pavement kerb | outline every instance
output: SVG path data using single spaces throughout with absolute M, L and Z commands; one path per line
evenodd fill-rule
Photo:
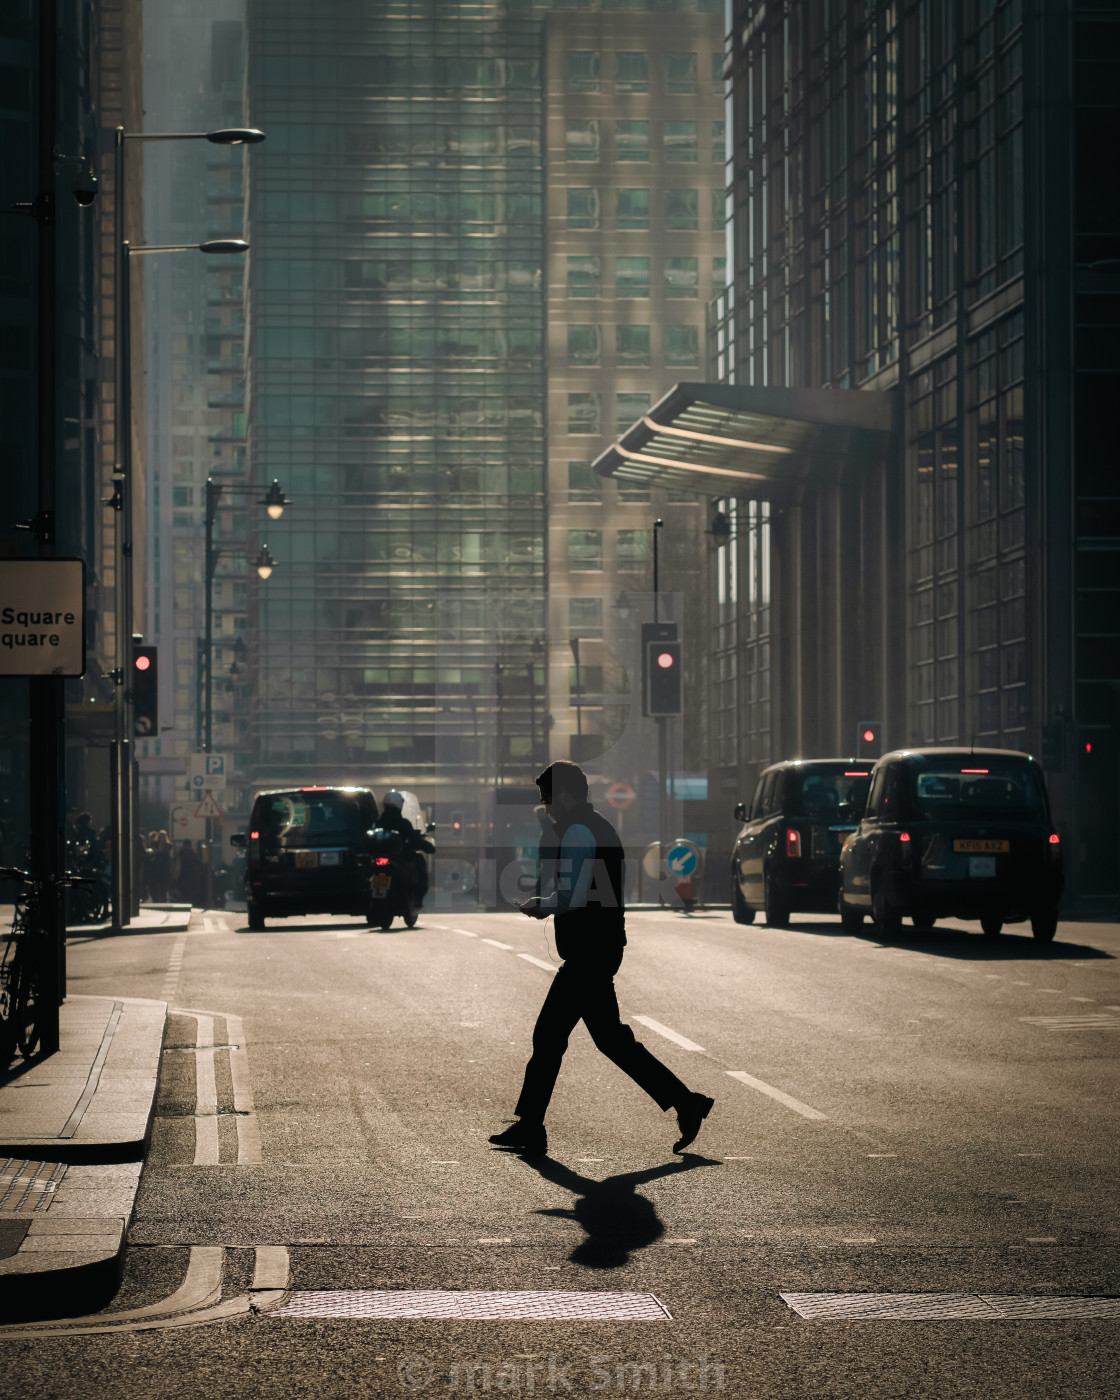
M 167 1009 L 166 1002 L 134 998 L 71 996 L 60 1009 L 61 1052 L 32 1062 L 0 1087 L 4 1139 L 0 1144 L 0 1243 L 6 1241 L 7 1257 L 0 1258 L 0 1316 L 5 1322 L 85 1314 L 103 1307 L 116 1293 L 121 1279 L 126 1241 L 154 1119 Z
M 141 905 L 141 912 L 119 930 L 120 935 L 155 933 L 175 933 L 188 931 L 194 910 L 190 904 L 170 904 L 148 905 Z M 94 924 L 77 924 L 67 927 L 67 937 L 100 937 L 113 933 L 114 927 L 111 919 Z

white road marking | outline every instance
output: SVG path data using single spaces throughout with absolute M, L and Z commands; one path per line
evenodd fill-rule
M 197 1025 L 195 1060 L 196 1082 L 196 1112 L 202 1114 L 215 1114 L 218 1108 L 215 1071 L 214 1018 L 209 1016 L 198 1016 Z
M 1078 1002 L 1087 1003 L 1092 1003 L 1096 999 L 1082 996 L 1072 996 L 1068 999 Z
M 842 1242 L 850 1244 L 876 1243 L 876 1237 L 842 1237 Z
M 1042 1157 L 1046 1154 L 1039 1152 L 1020 1152 L 1016 1154 L 1019 1157 Z
M 512 1244 L 511 1238 L 481 1238 L 476 1241 L 480 1245 L 495 1245 Z
M 453 928 L 450 930 L 464 936 L 475 938 L 479 937 L 475 932 L 459 928 Z
M 654 1019 L 643 1015 L 634 1015 L 631 1019 L 638 1022 L 682 1048 L 689 1051 L 705 1054 L 707 1050 Z
M 1017 980 L 1013 982 L 1013 985 L 1025 987 L 1032 985 L 1027 981 Z
M 160 999 L 169 1002 L 173 999 L 177 988 L 182 965 L 187 934 L 185 932 L 178 936 L 170 954 L 167 972 L 160 993 Z
M 878 1159 L 896 1158 L 898 1154 L 890 1153 L 873 1153 L 871 1154 L 866 1154 L 869 1158 Z
M 1095 1029 L 1120 1030 L 1120 1019 L 1113 1015 L 1105 1015 L 1098 1013 L 1092 1013 L 1081 1015 L 1071 1014 L 1047 1017 L 1021 1017 L 1017 1018 L 1021 1023 L 1043 1026 L 1050 1030 Z
M 195 1128 L 195 1144 L 194 1165 L 219 1165 L 219 1152 L 218 1119 L 214 1114 L 210 1116 L 196 1116 L 194 1120 Z
M 1027 1243 L 1038 1244 L 1055 1244 L 1058 1242 L 1056 1237 L 1027 1237 Z
M 755 1157 L 751 1156 L 729 1156 L 724 1158 L 725 1161 L 755 1160 Z
M 554 973 L 558 970 L 556 966 L 534 956 L 524 953 L 518 953 L 518 957 L 550 973 Z
M 696 1238 L 667 1238 L 662 1243 L 666 1245 L 693 1245 L 697 1243 Z
M 725 1071 L 729 1076 L 737 1079 L 805 1117 L 814 1120 L 825 1120 L 827 1116 L 778 1089 L 742 1071 Z
M 509 945 L 491 938 L 483 937 L 481 941 L 502 950 L 509 951 L 513 951 L 513 945 Z
M 256 1115 L 242 1018 L 230 1014 L 226 1019 L 229 1038 L 233 1044 L 230 1053 L 230 1065 L 238 1144 L 238 1164 L 253 1164 L 262 1162 L 259 1120 Z

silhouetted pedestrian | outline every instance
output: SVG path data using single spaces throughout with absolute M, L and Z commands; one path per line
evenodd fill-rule
M 519 1122 L 489 1138 L 492 1143 L 540 1156 L 548 1150 L 544 1119 L 571 1032 L 582 1018 L 597 1048 L 634 1079 L 664 1110 L 675 1108 L 680 1135 L 673 1149 L 679 1153 L 693 1141 L 713 1105 L 713 1098 L 694 1092 L 643 1046 L 620 1018 L 613 979 L 621 963 L 626 940 L 624 924 L 623 847 L 616 830 L 589 804 L 586 774 L 575 764 L 561 759 L 544 770 L 536 781 L 560 846 L 554 869 L 542 868 L 542 893 L 522 903 L 521 911 L 534 919 L 555 915 L 556 950 L 563 961 L 546 996 L 533 1033 L 533 1049 L 516 1109 Z

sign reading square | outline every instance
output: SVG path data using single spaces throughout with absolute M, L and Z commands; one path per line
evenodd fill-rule
M 81 677 L 85 669 L 85 565 L 81 559 L 0 559 L 0 676 L 42 676 Z

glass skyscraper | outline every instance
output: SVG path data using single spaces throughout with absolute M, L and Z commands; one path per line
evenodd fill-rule
M 442 793 L 531 776 L 543 679 L 531 646 L 542 634 L 545 536 L 540 21 L 547 5 L 433 0 L 270 0 L 248 5 L 249 110 L 269 139 L 252 171 L 249 197 L 250 459 L 257 483 L 279 478 L 294 504 L 266 540 L 278 568 L 251 600 L 250 662 L 256 677 L 252 723 L 258 782 L 352 780 L 413 786 L 430 798 L 438 771 Z

